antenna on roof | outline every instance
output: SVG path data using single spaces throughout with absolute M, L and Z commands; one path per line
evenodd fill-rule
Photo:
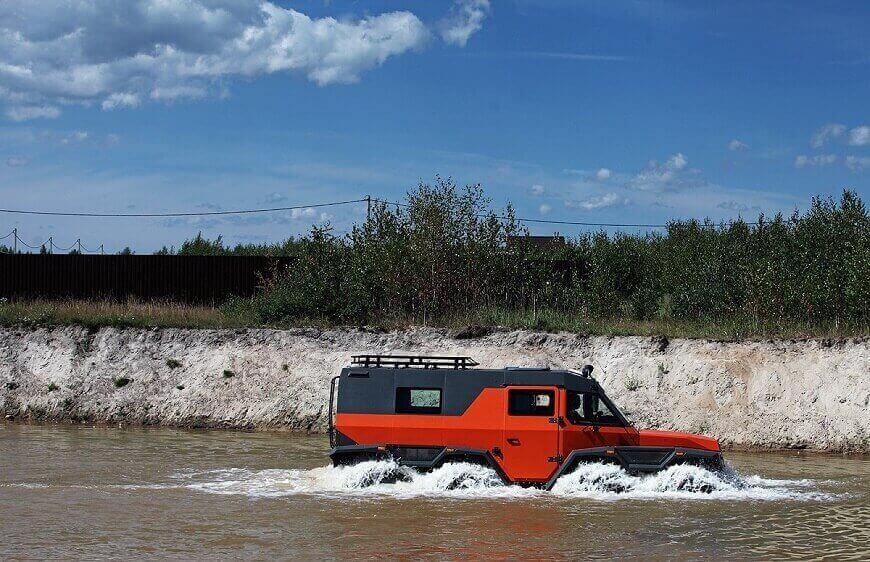
M 352 357 L 352 365 L 366 367 L 420 368 L 435 369 L 442 367 L 457 369 L 466 369 L 480 364 L 469 357 L 461 356 L 428 356 L 367 354 L 365 355 L 357 355 Z

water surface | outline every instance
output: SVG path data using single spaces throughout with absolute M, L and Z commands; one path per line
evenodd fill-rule
M 562 559 L 630 557 L 649 559 L 687 558 L 731 558 L 868 559 L 870 549 L 870 458 L 792 453 L 728 453 L 734 474 L 722 475 L 682 466 L 655 476 L 636 478 L 607 466 L 590 465 L 560 481 L 552 492 L 502 486 L 489 469 L 467 465 L 448 466 L 430 474 L 406 474 L 403 482 L 385 483 L 383 478 L 396 476 L 397 467 L 385 462 L 341 469 L 327 468 L 325 439 L 292 434 L 22 426 L 0 424 L 0 559 L 64 558 L 281 559 L 465 558 Z

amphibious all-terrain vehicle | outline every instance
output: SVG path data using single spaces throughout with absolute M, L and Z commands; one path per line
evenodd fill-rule
M 716 470 L 723 463 L 719 446 L 714 438 L 684 433 L 635 429 L 608 397 L 593 377 L 591 364 L 579 371 L 536 368 L 474 369 L 479 364 L 467 357 L 432 357 L 385 355 L 359 355 L 331 381 L 329 411 L 330 458 L 335 466 L 391 457 L 400 464 L 426 470 L 448 462 L 475 462 L 490 465 L 505 482 L 551 488 L 558 477 L 573 470 L 581 462 L 616 462 L 632 473 L 655 472 L 677 463 L 699 464 Z

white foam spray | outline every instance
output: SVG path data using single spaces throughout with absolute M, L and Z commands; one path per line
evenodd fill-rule
M 560 478 L 550 492 L 532 488 L 504 485 L 495 471 L 488 467 L 467 463 L 449 463 L 430 472 L 420 472 L 388 460 L 363 462 L 352 466 L 324 467 L 308 470 L 263 470 L 233 469 L 181 474 L 174 476 L 178 485 L 205 493 L 246 495 L 250 497 L 277 497 L 297 495 L 323 495 L 333 497 L 361 497 L 386 495 L 398 498 L 408 498 L 425 496 L 465 498 L 504 498 L 553 497 L 561 499 L 582 498 L 607 501 L 623 499 L 773 500 L 830 500 L 833 496 L 812 491 L 813 480 L 769 480 L 756 476 L 742 477 L 734 471 L 714 472 L 692 465 L 675 465 L 658 473 L 646 475 L 631 475 L 617 465 L 597 463 L 582 464 L 571 473 Z

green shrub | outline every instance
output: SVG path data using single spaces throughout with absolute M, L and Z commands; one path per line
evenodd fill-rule
M 399 323 L 437 324 L 447 318 L 470 324 L 487 315 L 523 321 L 513 326 L 546 329 L 597 320 L 670 323 L 718 323 L 727 337 L 787 330 L 866 332 L 870 321 L 870 216 L 856 192 L 845 191 L 840 200 L 815 198 L 807 212 L 722 224 L 695 220 L 671 222 L 664 231 L 638 234 L 589 232 L 547 249 L 514 241 L 526 234 L 509 207 L 501 215 L 494 212 L 479 185 L 458 189 L 451 179 L 437 178 L 433 184 L 422 184 L 407 194 L 405 207 L 374 203 L 369 219 L 343 237 L 334 236 L 328 226 L 314 228 L 309 235 L 273 246 L 239 246 L 232 250 L 221 247 L 221 253 L 272 253 L 293 257 L 293 265 L 264 276 L 261 291 L 252 298 L 230 300 L 223 309 L 226 314 L 257 324 L 394 324 Z M 186 247 L 199 250 L 223 243 L 199 238 Z
M 176 359 L 172 358 L 168 358 L 170 359 L 166 359 L 165 363 L 168 368 L 173 370 L 181 366 L 181 362 Z

